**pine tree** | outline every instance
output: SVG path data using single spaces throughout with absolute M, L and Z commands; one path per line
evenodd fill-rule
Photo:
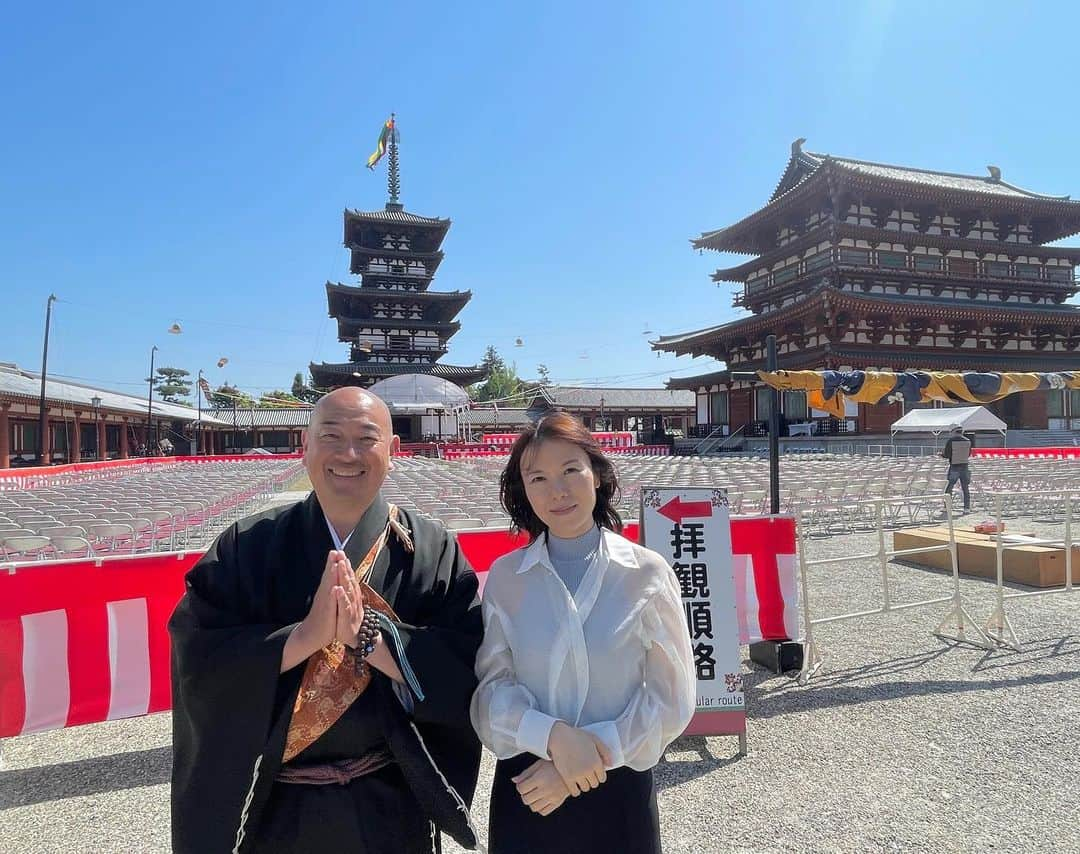
M 185 379 L 190 376 L 189 370 L 171 367 L 157 368 L 155 384 L 158 394 L 162 400 L 172 403 L 186 403 L 185 398 L 190 397 L 192 385 Z
M 467 390 L 473 400 L 479 402 L 494 400 L 503 400 L 516 394 L 522 389 L 522 382 L 516 373 L 516 365 L 507 366 L 504 360 L 498 353 L 494 346 L 489 345 L 480 364 L 488 370 L 488 378 L 484 383 L 471 386 Z

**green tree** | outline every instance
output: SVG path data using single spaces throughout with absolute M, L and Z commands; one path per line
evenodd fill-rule
M 185 403 L 191 392 L 192 385 L 187 379 L 190 375 L 189 370 L 171 367 L 157 368 L 154 384 L 161 399 L 171 403 Z
M 482 365 L 489 370 L 488 376 L 485 382 L 471 386 L 467 390 L 472 400 L 479 402 L 494 400 L 504 400 L 517 394 L 523 390 L 523 384 L 516 371 L 516 365 L 507 366 L 505 362 L 493 346 L 489 346 L 482 361 Z
M 304 402 L 288 392 L 281 390 L 274 390 L 263 394 L 255 405 L 259 408 L 270 408 L 293 407 L 302 406 Z
M 499 370 L 505 370 L 507 367 L 504 360 L 493 345 L 489 345 L 486 349 L 483 359 L 481 361 L 481 367 L 485 368 L 489 373 Z
M 237 388 L 224 383 L 207 396 L 208 402 L 211 409 L 222 410 L 236 408 L 254 408 L 254 400 L 248 395 L 242 392 Z
M 547 386 L 551 385 L 552 383 L 549 370 L 545 364 L 542 363 L 537 366 L 537 373 L 540 385 Z
M 305 384 L 302 373 L 298 371 L 294 377 L 291 389 L 291 393 L 292 397 L 300 401 L 311 403 L 316 402 L 319 396 L 317 392 L 312 388 L 310 384 Z

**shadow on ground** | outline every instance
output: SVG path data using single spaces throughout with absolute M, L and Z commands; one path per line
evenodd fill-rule
M 170 746 L 141 750 L 83 760 L 0 772 L 0 810 L 70 798 L 167 783 L 170 778 L 172 750 Z
M 744 675 L 748 697 L 747 710 L 749 718 L 766 718 L 827 708 L 915 696 L 997 690 L 1013 687 L 1053 684 L 1080 678 L 1080 670 L 1045 673 L 1034 673 L 1013 677 L 980 679 L 976 674 L 1067 656 L 1080 656 L 1080 642 L 1070 636 L 1027 642 L 1019 652 L 1004 648 L 989 650 L 972 666 L 972 677 L 963 679 L 923 679 L 879 681 L 903 673 L 915 673 L 945 655 L 959 648 L 972 648 L 972 644 L 939 639 L 940 646 L 923 652 L 847 669 L 819 673 L 805 686 L 800 687 L 791 676 L 775 686 L 776 674 L 756 670 Z
M 726 736 L 730 741 L 731 755 L 717 757 L 710 749 L 705 736 L 687 736 L 678 739 L 670 746 L 654 772 L 657 789 L 662 790 L 707 775 L 713 771 L 733 764 L 744 758 L 737 753 L 737 741 L 735 736 Z M 691 753 L 695 756 L 685 756 Z

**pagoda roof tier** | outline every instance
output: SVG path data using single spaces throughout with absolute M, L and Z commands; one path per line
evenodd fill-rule
M 405 211 L 400 206 L 390 203 L 384 210 L 368 212 L 348 209 L 344 212 L 344 234 L 343 238 L 345 246 L 360 245 L 369 245 L 367 241 L 382 234 L 403 232 L 413 235 L 414 240 L 419 239 L 424 245 L 424 249 L 436 250 L 441 245 L 451 225 L 451 219 L 425 217 Z
M 392 290 L 367 286 L 360 287 L 338 283 L 327 282 L 326 287 L 329 312 L 331 316 L 345 315 L 355 317 L 362 317 L 366 311 L 370 311 L 372 305 L 378 302 L 422 307 L 426 319 L 440 318 L 450 319 L 459 313 L 472 297 L 471 291 L 443 292 Z
M 1080 323 L 1080 306 L 1049 306 L 987 305 L 972 301 L 941 300 L 913 297 L 859 295 L 839 290 L 829 285 L 819 285 L 804 299 L 789 306 L 696 331 L 661 337 L 651 344 L 654 350 L 694 355 L 715 355 L 720 350 L 727 350 L 725 343 L 736 337 L 763 335 L 781 328 L 784 324 L 823 313 L 828 317 L 840 310 L 877 315 L 913 314 L 930 320 L 947 321 L 977 321 L 985 323 L 1037 323 L 1042 325 L 1069 326 Z
M 389 331 L 434 331 L 440 333 L 440 338 L 445 341 L 460 331 L 460 323 L 456 321 L 430 321 L 399 318 L 373 318 L 337 316 L 339 341 L 352 342 L 363 330 L 374 329 Z
M 367 271 L 365 261 L 373 259 L 383 259 L 407 263 L 411 261 L 423 263 L 426 273 L 423 277 L 408 276 L 406 280 L 413 281 L 417 279 L 430 280 L 444 257 L 442 250 L 429 252 L 415 252 L 366 247 L 354 244 L 348 246 L 351 252 L 350 273 L 358 275 L 382 275 L 391 276 L 396 275 L 389 271 Z
M 990 254 L 1065 259 L 1080 264 L 1080 247 L 1052 247 L 1034 244 L 1008 243 L 927 234 L 920 232 L 903 232 L 845 223 L 834 224 L 825 223 L 815 227 L 797 239 L 737 266 L 717 269 L 711 276 L 713 281 L 743 282 L 752 273 L 823 242 L 848 238 L 862 240 L 872 243 L 896 243 L 975 252 L 985 255 Z
M 792 155 L 777 187 L 767 204 L 729 227 L 706 232 L 691 241 L 694 247 L 759 255 L 772 249 L 774 238 L 772 224 L 788 218 L 797 206 L 816 200 L 820 209 L 826 199 L 839 203 L 839 197 L 853 192 L 875 198 L 892 197 L 916 203 L 964 206 L 1026 215 L 1039 219 L 1039 243 L 1052 241 L 1080 231 L 1080 202 L 1065 196 L 1054 196 L 1035 193 L 1004 181 L 997 167 L 988 167 L 991 173 L 987 177 L 912 168 L 802 151 L 800 139 L 792 147 Z
M 309 367 L 314 384 L 321 388 L 342 385 L 359 385 L 357 378 L 353 377 L 354 372 L 365 376 L 381 378 L 413 373 L 430 374 L 464 386 L 486 379 L 487 371 L 483 366 L 460 366 L 441 364 L 392 364 L 371 362 L 325 363 L 311 363 Z

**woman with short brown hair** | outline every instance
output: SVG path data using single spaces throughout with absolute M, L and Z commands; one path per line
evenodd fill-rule
M 695 673 L 678 583 L 663 557 L 623 538 L 616 506 L 617 473 L 582 422 L 559 411 L 526 428 L 516 441 L 501 480 L 501 497 L 516 529 L 529 533 L 530 544 L 498 559 L 489 572 L 483 600 L 485 636 L 475 664 L 479 685 L 472 702 L 472 721 L 481 739 L 498 757 L 490 809 L 489 846 L 492 854 L 617 851 L 650 854 L 661 851 L 653 770 L 667 745 L 685 729 L 695 707 Z

